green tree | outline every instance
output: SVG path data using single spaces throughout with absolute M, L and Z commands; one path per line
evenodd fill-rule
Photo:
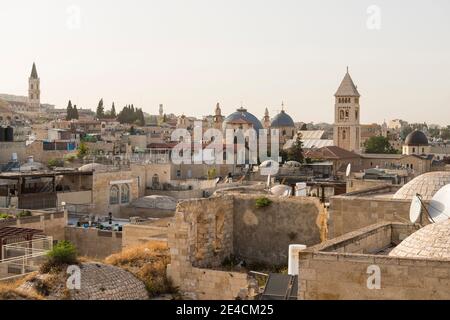
M 399 152 L 396 149 L 391 146 L 387 138 L 382 136 L 373 136 L 375 137 L 370 137 L 364 144 L 366 153 L 383 154 L 395 154 Z
M 287 160 L 290 161 L 296 161 L 302 163 L 304 162 L 303 144 L 302 140 L 302 136 L 299 132 L 292 146 L 287 152 Z
M 111 118 L 116 118 L 117 115 L 116 114 L 115 105 L 113 101 L 110 114 Z
M 79 119 L 79 115 L 78 112 L 77 107 L 75 104 L 72 111 L 73 113 L 72 118 L 75 119 Z
M 66 110 L 67 110 L 66 113 L 66 120 L 71 120 L 73 115 L 73 109 L 72 105 L 71 100 L 69 100 Z
M 77 156 L 80 160 L 81 159 L 87 155 L 89 151 L 89 150 L 84 141 L 81 141 L 78 147 Z
M 100 118 L 104 118 L 105 114 L 103 103 L 103 99 L 101 99 L 98 104 L 97 108 L 96 113 L 97 118 L 102 119 Z

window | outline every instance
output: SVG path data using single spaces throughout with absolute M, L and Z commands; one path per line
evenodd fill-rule
M 424 148 L 422 148 L 422 153 L 425 153 Z
M 412 151 L 414 154 L 415 152 L 415 148 L 413 146 Z
M 286 130 L 283 130 L 282 133 L 283 136 L 287 135 L 286 134 Z
M 340 119 L 343 119 L 344 117 L 344 111 L 342 110 L 340 110 Z
M 177 170 L 176 173 L 177 178 L 181 178 L 181 170 Z
M 345 113 L 346 118 L 350 117 L 349 116 L 349 112 L 348 109 Z
M 111 205 L 114 205 L 119 203 L 119 189 L 117 185 L 113 185 L 112 187 L 111 185 L 110 192 L 109 201 Z
M 154 174 L 152 178 L 152 186 L 156 187 L 159 186 L 159 178 L 158 174 Z
M 346 132 L 344 129 L 342 132 L 342 139 L 345 140 L 346 138 Z
M 358 112 L 356 109 L 355 114 L 356 121 L 358 118 Z
M 122 184 L 121 187 L 121 203 L 129 203 L 130 199 L 130 190 L 128 184 Z

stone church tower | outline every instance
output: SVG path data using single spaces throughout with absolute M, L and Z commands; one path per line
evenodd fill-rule
M 28 98 L 31 110 L 36 111 L 40 110 L 40 80 L 38 76 L 35 63 L 33 63 L 31 74 L 29 78 L 29 85 Z
M 360 105 L 359 103 L 360 95 L 349 73 L 347 67 L 347 72 L 338 89 L 335 95 L 335 117 L 333 137 L 334 145 L 352 152 L 361 153 L 361 148 L 360 143 L 361 139 L 360 116 Z
M 213 118 L 213 126 L 215 129 L 222 130 L 222 126 L 224 119 L 223 115 L 221 114 L 221 110 L 219 102 L 218 104 L 217 102 L 215 110 L 215 114 Z
M 264 130 L 265 129 L 269 129 L 271 124 L 271 121 L 269 113 L 268 108 L 266 108 L 265 111 L 263 119 L 261 122 L 262 122 Z

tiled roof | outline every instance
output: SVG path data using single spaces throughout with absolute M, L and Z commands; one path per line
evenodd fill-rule
M 360 95 L 348 71 L 344 77 L 335 95 L 336 96 L 347 96 L 360 97 Z
M 311 158 L 330 160 L 351 159 L 356 158 L 360 158 L 360 156 L 354 152 L 348 151 L 339 147 L 335 146 L 328 146 L 315 150 L 311 150 L 306 153 L 305 156 Z

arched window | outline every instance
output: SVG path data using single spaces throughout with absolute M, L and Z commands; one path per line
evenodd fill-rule
M 342 139 L 344 139 L 345 141 L 346 137 L 346 132 L 344 129 L 342 132 Z
M 349 115 L 349 113 L 348 109 L 345 113 L 345 115 L 348 119 Z
M 159 186 L 159 178 L 158 174 L 154 174 L 152 178 L 152 186 L 156 187 Z
M 342 110 L 340 110 L 340 119 L 343 119 L 344 117 L 344 111 Z
M 286 130 L 283 130 L 282 133 L 283 136 L 287 135 L 286 134 Z
M 110 189 L 109 203 L 112 205 L 118 204 L 119 202 L 119 189 L 117 185 L 112 185 Z
M 121 187 L 121 202 L 122 204 L 127 203 L 129 203 L 130 199 L 130 190 L 128 184 L 122 184 Z
M 358 118 L 358 111 L 355 111 L 355 117 L 357 121 Z

